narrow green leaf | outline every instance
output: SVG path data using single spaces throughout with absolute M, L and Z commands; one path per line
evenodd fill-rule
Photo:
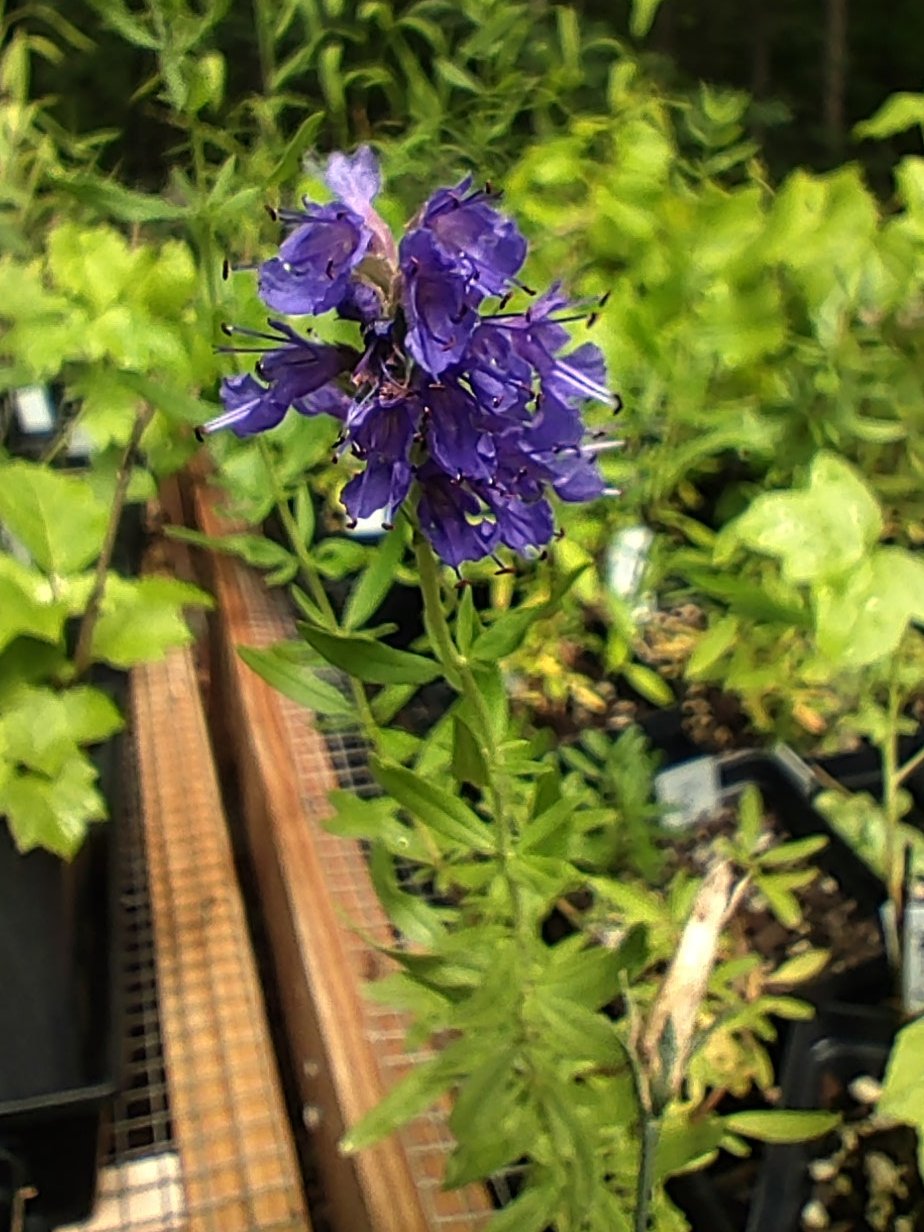
M 724 1127 L 734 1133 L 768 1143 L 786 1143 L 799 1142 L 820 1137 L 834 1129 L 840 1123 L 841 1117 L 836 1113 L 822 1111 L 780 1110 L 756 1110 L 730 1114 L 722 1118 Z
M 296 662 L 280 652 L 278 647 L 263 649 L 249 647 L 237 647 L 237 653 L 247 665 L 283 695 L 321 715 L 348 715 L 353 713 L 353 705 L 336 687 L 318 675 L 317 668 L 309 664 Z
M 426 780 L 404 767 L 386 763 L 377 757 L 372 757 L 371 764 L 374 775 L 383 788 L 431 831 L 453 844 L 487 854 L 495 851 L 495 842 L 491 831 L 464 802 L 433 782 Z
M 377 546 L 350 593 L 343 614 L 343 627 L 348 630 L 358 630 L 371 618 L 394 583 L 397 569 L 403 556 L 405 543 L 405 530 L 403 525 L 396 525 Z
M 299 627 L 307 641 L 332 665 L 365 682 L 381 684 L 423 684 L 435 679 L 442 673 L 438 663 L 422 656 L 395 649 L 362 634 L 344 635 L 302 622 Z
M 425 1111 L 437 1101 L 451 1085 L 454 1077 L 451 1067 L 446 1064 L 445 1056 L 441 1055 L 417 1065 L 387 1093 L 377 1105 L 349 1130 L 341 1142 L 341 1150 L 348 1155 L 352 1155 L 378 1142 L 403 1124 Z
M 488 782 L 489 774 L 482 751 L 469 726 L 458 713 L 453 716 L 453 738 L 452 769 L 456 782 L 472 784 L 477 787 L 484 787 Z

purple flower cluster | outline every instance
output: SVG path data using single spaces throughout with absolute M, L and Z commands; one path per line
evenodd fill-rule
M 228 330 L 248 338 L 247 348 L 261 352 L 255 375 L 228 377 L 221 386 L 225 413 L 205 426 L 206 433 L 226 427 L 244 437 L 276 426 L 290 408 L 307 415 L 326 413 L 341 420 L 340 445 L 364 465 L 343 489 L 342 501 L 353 519 L 384 511 L 386 522 L 414 491 L 419 524 L 441 558 L 452 567 L 493 554 L 501 544 L 521 553 L 547 545 L 554 531 L 549 489 L 566 501 L 588 501 L 604 491 L 595 460 L 601 445 L 585 445 L 580 405 L 589 399 L 616 405 L 608 390 L 602 353 L 590 343 L 569 351 L 568 302 L 556 286 L 518 313 L 506 309 L 517 290 L 533 296 L 517 279 L 528 249 L 515 223 L 498 212 L 494 193 L 472 187 L 470 179 L 434 193 L 411 223 L 398 246 L 372 204 L 381 184 L 373 151 L 363 146 L 351 157 L 336 153 L 329 161 L 325 178 L 336 199 L 321 206 L 305 200 L 303 210 L 279 212 L 287 233 L 277 255 L 259 267 L 259 296 L 276 313 L 299 316 L 333 312 L 360 325 L 361 348 L 311 342 L 282 320 L 270 318 L 268 331 Z

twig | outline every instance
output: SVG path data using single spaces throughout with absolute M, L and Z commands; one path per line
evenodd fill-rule
M 137 413 L 131 434 L 118 468 L 111 510 L 104 540 L 96 566 L 93 584 L 87 605 L 82 616 L 73 661 L 73 680 L 79 680 L 90 666 L 93 635 L 100 613 L 105 591 L 107 576 L 112 558 L 133 468 L 133 457 L 154 414 L 154 406 L 146 405 Z

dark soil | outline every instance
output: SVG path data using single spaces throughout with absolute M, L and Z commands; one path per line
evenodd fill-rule
M 733 926 L 740 931 L 743 951 L 758 953 L 776 966 L 786 959 L 810 948 L 828 949 L 831 958 L 825 972 L 826 976 L 840 975 L 877 957 L 883 948 L 877 921 L 860 908 L 856 901 L 844 892 L 834 876 L 821 872 L 807 886 L 793 891 L 802 908 L 802 920 L 794 931 L 785 927 L 770 910 L 756 886 L 749 890 L 736 914 Z M 721 837 L 732 837 L 737 825 L 737 815 L 733 809 L 724 809 L 719 813 L 688 830 L 671 835 L 669 842 L 670 859 L 676 866 L 702 876 L 714 860 L 716 840 Z M 790 839 L 779 818 L 772 812 L 765 816 L 766 849 L 771 849 Z

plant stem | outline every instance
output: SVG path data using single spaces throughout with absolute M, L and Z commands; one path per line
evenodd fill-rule
M 898 690 L 894 683 L 889 686 L 888 705 L 888 728 L 882 746 L 883 776 L 883 807 L 886 825 L 885 844 L 885 859 L 888 895 L 892 908 L 892 919 L 887 940 L 891 945 L 892 958 L 897 962 L 900 953 L 898 940 L 902 906 L 904 867 L 904 854 L 899 838 L 899 809 L 898 792 L 901 782 L 898 769 L 898 736 L 900 701 Z
M 93 584 L 86 608 L 81 619 L 73 663 L 73 680 L 81 679 L 91 661 L 93 635 L 100 613 L 105 591 L 107 577 L 124 508 L 133 467 L 133 456 L 154 414 L 154 406 L 146 405 L 137 413 L 131 434 L 118 468 L 111 509 L 102 548 L 96 566 Z
M 898 766 L 895 774 L 896 780 L 896 786 L 902 785 L 924 762 L 924 746 L 902 765 Z
M 468 661 L 456 648 L 442 604 L 438 562 L 426 537 L 415 526 L 413 540 L 428 629 L 434 644 L 433 648 L 450 681 L 472 708 L 480 731 L 472 733 L 477 740 L 487 773 L 492 806 L 492 819 L 497 837 L 497 854 L 508 889 L 516 934 L 524 942 L 527 925 L 519 886 L 512 874 L 513 835 L 506 798 L 506 777 L 498 758 L 491 735 L 493 724 L 491 715 Z
M 278 475 L 271 449 L 263 437 L 259 437 L 257 442 L 269 479 L 276 506 L 291 548 L 299 564 L 300 574 L 330 630 L 337 630 L 340 625 L 318 571 L 291 511 L 286 493 Z M 365 736 L 374 748 L 379 748 L 379 729 L 374 717 L 362 682 L 349 675 L 350 687 Z
M 257 39 L 261 76 L 262 92 L 267 99 L 271 98 L 276 68 L 272 13 L 264 0 L 252 0 L 254 23 Z
M 634 1232 L 648 1232 L 650 1217 L 650 1210 L 654 1177 L 654 1169 L 661 1128 L 661 1120 L 646 1113 L 643 1120 L 642 1135 L 633 1227 Z

